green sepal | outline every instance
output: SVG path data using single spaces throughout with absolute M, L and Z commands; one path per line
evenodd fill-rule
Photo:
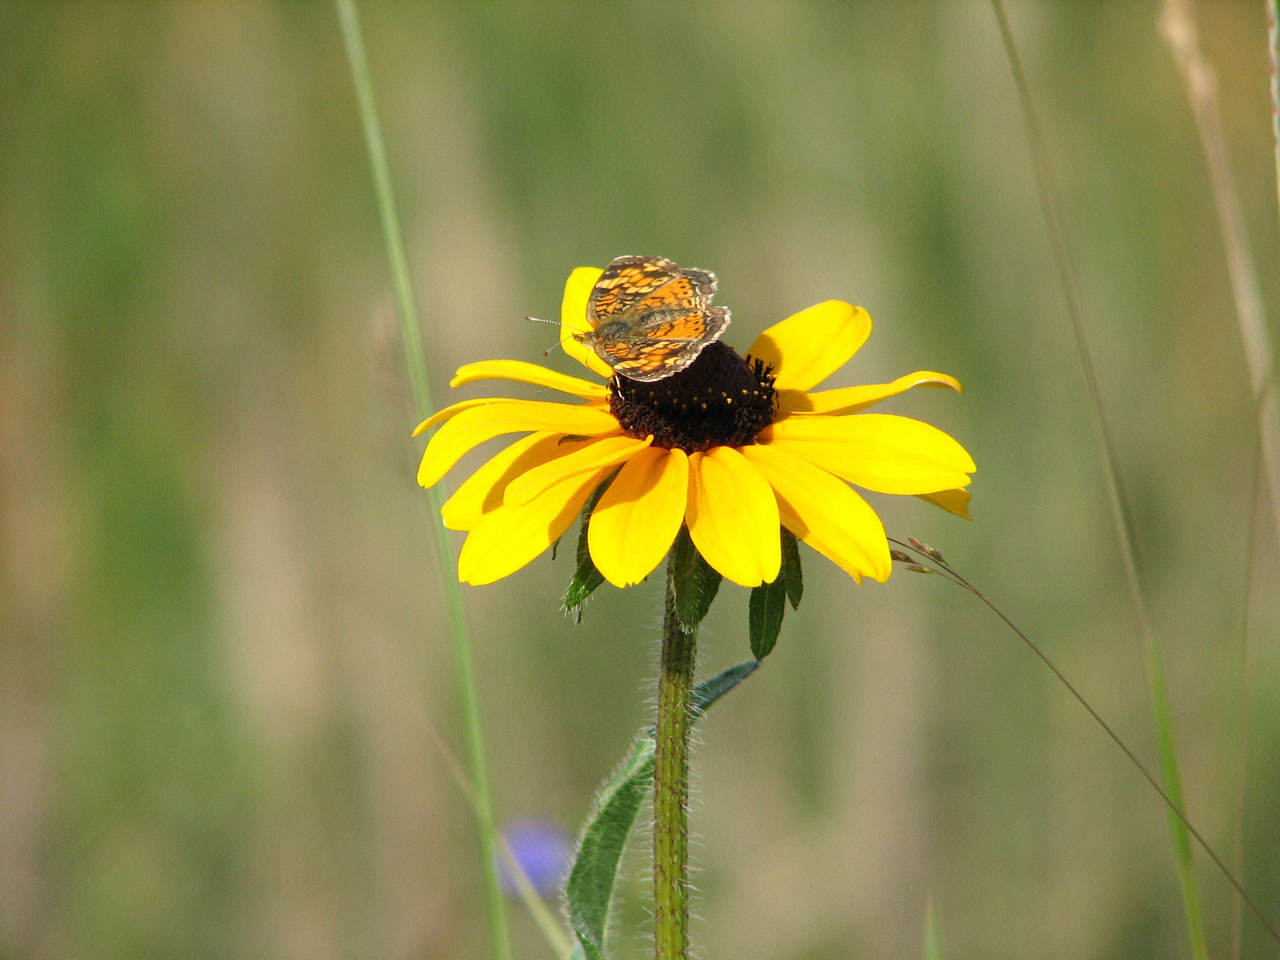
M 784 528 L 781 532 L 781 562 L 778 575 L 774 581 L 753 588 L 749 600 L 749 640 L 753 655 L 759 660 L 768 655 L 776 644 L 784 617 L 787 601 L 796 610 L 803 595 L 803 579 L 797 538 Z
M 579 556 L 578 565 L 562 599 L 562 608 L 565 613 L 573 615 L 577 623 L 581 623 L 584 604 L 592 593 L 605 582 L 603 576 L 596 568 L 588 553 L 585 558 Z M 585 539 L 585 530 L 582 539 Z
M 677 618 L 685 632 L 693 631 L 706 615 L 723 579 L 702 557 L 693 544 L 686 527 L 682 527 L 672 548 L 672 558 L 673 568 L 671 580 L 675 594 L 674 605 Z
M 590 555 L 588 540 L 588 527 L 591 514 L 612 478 L 608 478 L 594 490 L 582 509 L 579 534 L 576 551 L 576 568 L 562 600 L 562 608 L 565 613 L 574 615 L 577 623 L 581 623 L 583 606 L 592 593 L 606 581 L 595 566 Z
M 798 609 L 803 593 L 803 578 L 797 538 L 790 532 L 783 529 L 781 535 L 782 562 L 780 576 L 784 580 L 786 596 L 793 609 Z
M 577 854 L 566 884 L 564 910 L 579 944 L 572 954 L 588 960 L 605 960 L 605 932 L 615 880 L 626 840 L 641 805 L 651 789 L 654 771 L 655 731 L 651 726 L 637 738 L 620 764 L 597 793 L 590 818 L 580 837 Z M 717 700 L 731 690 L 758 667 L 758 661 L 749 661 L 738 665 L 697 686 L 694 691 L 693 718 L 697 719 Z
M 774 581 L 752 588 L 749 601 L 749 639 L 753 656 L 759 661 L 769 654 L 775 646 L 782 624 L 787 598 L 786 581 L 781 573 Z

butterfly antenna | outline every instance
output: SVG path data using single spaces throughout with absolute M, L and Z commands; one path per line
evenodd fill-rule
M 572 338 L 572 334 L 570 333 L 556 342 L 550 347 L 543 351 L 543 356 L 547 356 L 557 347 L 562 347 L 565 341 Z M 526 315 L 525 320 L 532 322 L 539 322 L 559 325 L 558 321 L 544 319 Z

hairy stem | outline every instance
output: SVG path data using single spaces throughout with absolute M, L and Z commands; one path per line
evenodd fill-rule
M 696 653 L 696 630 L 686 630 L 676 615 L 673 564 L 669 559 L 658 693 L 654 787 L 654 815 L 653 844 L 655 899 L 655 943 L 657 960 L 685 960 L 688 950 L 687 821 L 689 737 Z

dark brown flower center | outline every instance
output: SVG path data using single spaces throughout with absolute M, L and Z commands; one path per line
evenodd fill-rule
M 772 372 L 761 360 L 744 359 L 730 347 L 718 341 L 707 345 L 696 360 L 685 370 L 666 378 L 646 383 L 615 375 L 610 384 L 610 409 L 628 436 L 642 439 L 652 434 L 654 447 L 679 448 L 690 453 L 719 445 L 740 446 L 752 443 L 758 433 L 773 421 L 776 411 L 776 394 Z

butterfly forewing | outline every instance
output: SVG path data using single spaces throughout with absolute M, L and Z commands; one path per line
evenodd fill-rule
M 610 321 L 624 319 L 624 315 L 642 303 L 648 296 L 680 275 L 680 267 L 672 261 L 661 258 L 627 256 L 617 258 L 609 264 L 593 288 L 588 305 L 588 318 L 593 328 Z
M 707 344 L 718 338 L 731 319 L 727 308 L 708 305 L 716 289 L 716 277 L 707 271 L 681 268 L 669 259 L 649 257 L 620 257 L 609 264 L 595 285 L 588 301 L 587 318 L 592 331 L 574 336 L 592 348 L 617 374 L 640 381 L 654 381 L 668 377 L 690 366 Z

